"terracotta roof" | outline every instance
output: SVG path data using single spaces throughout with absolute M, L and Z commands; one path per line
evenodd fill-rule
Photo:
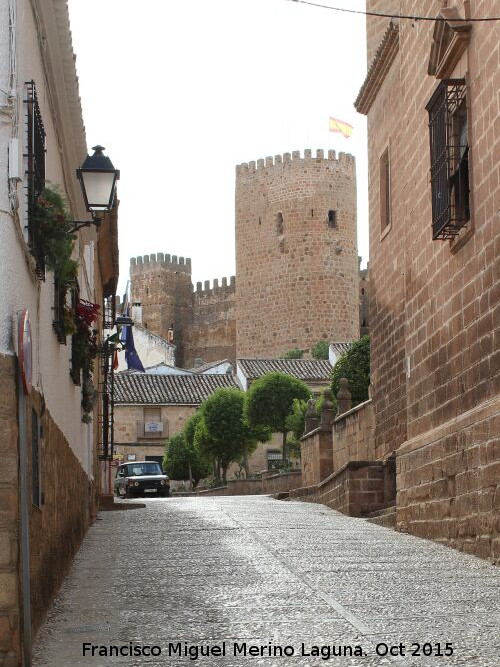
M 256 379 L 267 373 L 276 371 L 288 374 L 305 381 L 325 381 L 329 380 L 332 368 L 328 360 L 304 359 L 237 359 L 238 365 L 244 374 L 249 379 Z
M 331 350 L 335 352 L 337 356 L 340 356 L 346 353 L 351 347 L 353 343 L 351 342 L 335 342 L 330 344 L 330 346 Z
M 115 374 L 114 383 L 114 403 L 117 405 L 121 404 L 198 405 L 209 396 L 218 388 L 232 388 L 238 386 L 233 376 L 227 375 L 163 375 L 136 373 L 131 374 Z

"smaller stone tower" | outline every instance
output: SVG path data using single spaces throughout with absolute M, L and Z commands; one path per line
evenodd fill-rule
M 158 253 L 131 259 L 130 271 L 131 283 L 131 298 L 132 306 L 140 304 L 141 308 L 142 324 L 151 331 L 167 339 L 169 330 L 173 325 L 174 337 L 174 343 L 176 347 L 176 364 L 180 366 L 184 364 L 186 332 L 191 315 L 192 293 L 191 270 L 191 259 L 162 253 Z

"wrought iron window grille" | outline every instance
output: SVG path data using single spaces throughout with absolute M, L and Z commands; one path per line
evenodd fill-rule
M 431 164 L 432 212 L 432 225 L 433 239 L 446 240 L 455 238 L 470 218 L 469 193 L 469 169 L 468 158 L 469 150 L 467 132 L 466 85 L 464 79 L 448 79 L 441 82 L 426 106 L 429 116 L 429 129 Z
M 53 328 L 56 334 L 57 339 L 60 344 L 66 345 L 65 321 L 64 320 L 66 305 L 66 300 L 67 290 L 61 286 L 57 278 L 54 278 L 54 304 L 53 309 L 54 313 L 53 322 Z
M 39 231 L 34 224 L 34 216 L 37 197 L 40 196 L 45 186 L 45 140 L 46 136 L 37 97 L 35 81 L 25 82 L 26 90 L 26 96 L 25 100 L 27 139 L 26 145 L 27 151 L 24 155 L 26 159 L 27 168 L 25 173 L 27 178 L 27 220 L 28 244 L 36 262 L 36 275 L 41 280 L 45 279 L 45 259 L 41 247 Z

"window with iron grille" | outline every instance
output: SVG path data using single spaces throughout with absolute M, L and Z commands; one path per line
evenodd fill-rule
M 337 220 L 336 211 L 334 210 L 329 210 L 328 213 L 328 227 L 331 228 L 336 228 L 337 226 Z
M 26 96 L 25 101 L 27 138 L 25 159 L 26 157 L 27 197 L 27 220 L 28 242 L 30 249 L 36 260 L 36 271 L 39 278 L 43 280 L 45 275 L 45 260 L 40 244 L 39 232 L 34 223 L 34 214 L 37 197 L 41 194 L 45 186 L 45 132 L 37 97 L 36 89 L 34 81 L 26 82 Z
M 433 239 L 454 239 L 470 218 L 469 193 L 469 176 L 466 85 L 464 79 L 448 79 L 441 82 L 426 107 L 429 115 L 430 148 L 431 160 L 432 214 Z
M 267 465 L 267 469 L 272 470 L 280 467 L 282 460 L 282 455 L 281 450 L 277 449 L 269 449 L 266 451 Z
M 59 343 L 66 345 L 66 330 L 64 317 L 66 308 L 67 289 L 61 286 L 59 281 L 56 277 L 54 280 L 54 304 L 53 309 L 54 313 L 53 322 L 53 327 Z

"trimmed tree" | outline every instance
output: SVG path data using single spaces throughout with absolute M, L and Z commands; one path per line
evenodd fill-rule
M 240 453 L 239 446 L 234 442 L 230 442 L 223 439 L 214 437 L 208 430 L 203 413 L 203 403 L 201 407 L 202 415 L 196 426 L 194 437 L 195 445 L 207 456 L 215 461 L 216 469 L 216 477 L 220 479 L 225 483 L 227 479 L 227 469 L 232 462 L 238 460 Z
M 294 399 L 306 401 L 310 398 L 311 392 L 305 383 L 289 375 L 277 372 L 273 372 L 265 375 L 254 382 L 247 393 L 245 408 L 246 417 L 251 425 L 268 427 L 274 432 L 282 432 L 282 452 L 283 462 L 287 461 L 287 434 L 289 429 L 287 425 L 287 419 L 293 413 Z
M 251 427 L 244 414 L 245 394 L 237 389 L 228 389 L 222 388 L 217 390 L 203 402 L 201 410 L 208 439 L 216 443 L 218 450 L 226 453 L 225 459 L 233 461 L 242 458 L 246 476 L 249 477 L 249 466 L 248 462 L 249 456 L 255 449 L 258 442 L 268 441 L 272 435 L 269 429 L 259 426 Z
M 339 390 L 341 378 L 347 378 L 352 398 L 352 403 L 353 407 L 367 400 L 368 398 L 368 389 L 370 382 L 370 337 L 367 335 L 354 342 L 349 350 L 339 358 L 334 367 L 332 373 L 331 388 L 335 398 Z
M 187 442 L 184 430 L 168 439 L 165 448 L 165 453 L 163 462 L 164 468 L 171 479 L 180 480 L 189 480 L 193 482 L 193 488 L 195 488 L 201 479 L 210 474 L 210 463 L 192 443 Z

